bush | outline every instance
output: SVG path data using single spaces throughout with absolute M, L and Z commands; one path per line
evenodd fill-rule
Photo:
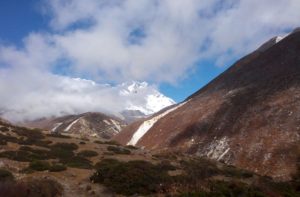
M 131 145 L 127 145 L 126 148 L 133 150 L 137 150 L 139 148 L 136 147 Z
M 209 196 L 232 196 L 251 197 L 265 197 L 265 195 L 257 188 L 252 187 L 240 182 L 234 182 L 216 181 L 212 181 L 210 184 L 210 191 Z
M 100 183 L 104 185 L 112 190 L 117 193 L 125 195 L 132 195 L 137 194 L 146 195 L 150 194 L 157 193 L 164 187 L 164 184 L 167 184 L 170 178 L 166 171 L 162 170 L 157 166 L 145 161 L 136 161 L 122 162 L 112 159 L 107 159 L 96 164 L 97 171 L 90 178 L 91 181 L 95 183 Z
M 0 131 L 2 132 L 6 132 L 9 131 L 9 128 L 5 127 L 0 127 Z
M 27 137 L 29 139 L 43 139 L 44 137 L 43 132 L 42 134 L 41 130 L 37 129 L 30 129 L 22 127 L 15 127 L 12 131 L 18 135 L 20 136 Z
M 0 168 L 0 185 L 1 183 L 1 182 L 10 181 L 14 180 L 14 176 L 13 175 L 10 171 Z
M 47 197 L 62 196 L 63 194 L 63 188 L 60 184 L 53 180 L 47 179 L 34 179 L 29 181 L 15 182 L 8 182 L 1 184 L 0 185 L 0 196 L 3 197 Z
M 23 162 L 28 162 L 32 161 L 32 154 L 28 152 L 24 151 L 5 151 L 0 153 L 0 158 L 6 158 L 12 160 Z
M 64 164 L 69 167 L 84 169 L 89 169 L 93 168 L 92 162 L 87 159 L 83 157 L 78 156 L 74 156 L 69 158 L 64 158 L 60 159 L 60 162 Z
M 101 141 L 97 140 L 93 142 L 99 144 L 113 145 L 120 146 L 120 145 L 121 144 L 116 141 Z
M 211 161 L 203 158 L 196 158 L 194 159 L 193 159 L 181 161 L 181 165 L 184 170 L 185 170 L 187 174 L 187 178 L 188 178 L 195 181 L 210 177 L 216 175 L 220 173 L 220 171 L 214 162 Z
M 42 171 L 49 170 L 50 166 L 50 164 L 48 162 L 44 161 L 39 161 L 38 160 L 30 162 L 29 167 L 29 169 L 36 171 Z
M 0 133 L 0 145 L 6 145 L 8 141 L 9 142 L 16 143 L 18 142 L 18 139 L 15 137 L 7 135 L 4 135 Z
M 83 141 L 79 142 L 79 144 L 83 145 L 87 143 L 84 142 Z
M 54 165 L 50 166 L 49 171 L 52 172 L 57 172 L 64 171 L 68 168 L 64 165 L 62 164 L 52 164 Z
M 109 147 L 108 145 L 107 150 L 112 152 L 116 154 L 128 154 L 126 155 L 131 154 L 131 151 L 122 147 L 110 146 Z
M 54 148 L 57 148 L 71 151 L 76 150 L 78 149 L 78 145 L 77 145 L 74 143 L 57 143 L 51 146 Z
M 48 147 L 49 145 L 50 143 L 51 145 L 52 141 L 47 141 L 49 140 L 45 141 L 41 140 L 32 138 L 28 138 L 26 139 L 20 140 L 19 139 L 18 144 L 23 145 L 34 145 L 42 147 Z
M 94 151 L 90 150 L 84 150 L 80 152 L 79 151 L 78 156 L 85 157 L 93 157 L 98 156 L 98 153 Z
M 50 153 L 52 157 L 60 159 L 69 158 L 74 156 L 74 152 L 69 150 L 64 149 L 57 147 L 51 147 Z
M 226 166 L 221 170 L 223 170 L 223 174 L 226 176 L 230 177 L 245 178 L 249 178 L 253 177 L 253 173 L 250 172 L 246 170 L 235 168 L 237 167 L 231 166 Z
M 47 134 L 48 137 L 62 138 L 68 139 L 72 138 L 70 136 L 59 134 L 61 133 L 53 133 L 51 134 Z
M 28 146 L 22 146 L 18 149 L 21 151 L 25 151 L 29 153 L 26 154 L 28 154 L 28 158 L 30 158 L 32 160 L 42 160 L 53 159 L 55 158 L 51 152 L 47 150 L 39 149 L 34 149 Z

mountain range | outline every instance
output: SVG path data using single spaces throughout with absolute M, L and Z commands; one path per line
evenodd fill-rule
M 260 48 L 239 60 L 219 76 L 181 103 L 164 109 L 150 117 L 138 121 L 128 126 L 118 135 L 114 139 L 125 145 L 132 145 L 155 151 L 173 150 L 206 157 L 258 173 L 278 179 L 289 179 L 292 174 L 296 172 L 297 160 L 300 155 L 300 57 L 300 33 L 299 28 L 284 38 L 275 37 L 263 44 Z

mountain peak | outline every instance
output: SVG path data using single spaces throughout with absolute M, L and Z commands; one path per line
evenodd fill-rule
M 141 82 L 133 81 L 129 83 L 123 83 L 120 88 L 120 95 L 124 96 L 128 98 L 133 98 L 128 100 L 126 104 L 125 110 L 139 111 L 145 115 L 149 115 L 159 111 L 160 110 L 176 103 L 175 101 L 159 92 L 154 86 L 152 86 L 145 82 Z M 134 100 L 136 102 L 131 102 Z

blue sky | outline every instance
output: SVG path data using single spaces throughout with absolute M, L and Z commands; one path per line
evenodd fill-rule
M 22 46 L 22 41 L 29 33 L 34 32 L 38 32 L 51 31 L 51 28 L 49 28 L 49 17 L 42 12 L 41 2 L 37 0 L 5 0 L 0 2 L 0 26 L 3 27 L 0 32 L 0 41 L 6 43 L 13 44 L 17 46 Z M 167 83 L 163 83 L 159 84 L 159 88 L 162 93 L 178 102 L 180 102 L 206 84 L 226 69 L 229 66 L 227 65 L 216 67 L 212 61 L 204 61 L 206 62 L 199 63 L 189 75 L 184 79 L 177 82 L 173 84 Z M 67 75 L 66 70 L 59 68 L 61 69 L 56 69 L 56 73 Z
M 43 16 L 39 10 L 39 5 L 38 1 L 34 0 L 5 0 L 0 2 L 0 23 L 1 27 L 0 36 L 1 41 L 4 42 L 13 43 L 19 45 L 22 43 L 22 39 L 27 36 L 30 32 L 34 31 L 49 30 L 48 25 L 48 20 L 46 16 Z
M 88 108 L 92 110 L 96 101 L 98 110 L 108 109 L 120 110 L 123 106 L 116 107 L 116 103 L 123 103 L 122 97 L 115 101 L 117 86 L 125 82 L 137 81 L 150 83 L 149 93 L 156 89 L 177 102 L 181 101 L 205 85 L 225 70 L 237 60 L 255 49 L 268 39 L 278 35 L 285 35 L 294 28 L 300 26 L 300 0 L 188 0 L 84 0 L 1 0 L 0 5 L 0 94 L 7 95 L 0 98 L 0 113 L 4 113 L 3 108 L 10 112 L 14 110 L 14 115 L 29 111 L 35 106 L 34 118 L 51 111 L 48 115 L 56 115 L 62 112 L 52 110 L 64 108 L 69 114 L 83 112 Z M 127 104 L 137 100 L 126 100 Z M 67 83 L 71 88 L 62 86 Z M 95 90 L 94 81 L 98 84 Z M 93 92 L 97 92 L 96 98 Z M 35 99 L 31 99 L 33 94 Z

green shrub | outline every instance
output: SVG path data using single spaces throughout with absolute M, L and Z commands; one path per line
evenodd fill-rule
M 57 143 L 51 146 L 54 148 L 57 148 L 71 151 L 76 150 L 78 149 L 78 145 L 77 145 L 74 143 Z
M 228 196 L 233 197 L 237 196 L 244 197 L 267 197 L 257 188 L 256 188 L 249 186 L 244 183 L 238 182 L 233 182 L 217 181 L 214 181 L 210 182 L 210 191 L 209 196 Z
M 51 147 L 50 152 L 52 153 L 50 153 L 52 157 L 60 159 L 61 158 L 69 158 L 74 156 L 74 152 L 70 150 L 64 149 L 57 147 Z
M 13 174 L 9 171 L 5 169 L 0 168 L 0 185 L 1 183 L 1 182 L 10 181 L 14 180 L 14 178 Z
M 70 136 L 59 134 L 61 133 L 53 133 L 51 134 L 47 134 L 48 137 L 62 138 L 68 139 L 72 138 Z
M 211 161 L 207 159 L 201 158 L 193 158 L 195 159 L 185 160 L 181 161 L 181 166 L 185 171 L 187 174 L 187 178 L 195 181 L 210 177 L 216 175 L 220 173 L 220 171 L 214 162 Z
M 87 159 L 83 157 L 77 156 L 72 156 L 74 157 L 66 158 L 61 158 L 59 161 L 69 167 L 84 169 L 89 169 L 93 168 L 92 162 Z
M 112 152 L 116 154 L 128 154 L 126 155 L 131 154 L 131 151 L 122 147 L 110 146 L 109 147 L 108 145 L 107 150 Z
M 0 158 L 6 158 L 12 160 L 23 162 L 28 162 L 32 161 L 31 153 L 24 151 L 5 151 L 0 153 Z
M 145 195 L 156 193 L 160 191 L 164 186 L 164 184 L 167 184 L 170 178 L 167 172 L 162 170 L 157 166 L 145 161 L 137 161 L 121 162 L 116 160 L 110 159 L 106 159 L 96 164 L 97 171 L 90 178 L 91 181 L 95 183 L 100 183 L 104 185 L 112 190 L 117 193 L 125 195 L 132 195 L 136 194 Z
M 120 145 L 121 144 L 116 141 L 101 141 L 97 140 L 93 142 L 99 144 L 113 145 L 120 146 Z
M 90 150 L 84 150 L 80 152 L 79 151 L 78 156 L 85 157 L 93 157 L 98 156 L 98 153 L 94 151 Z
M 21 136 L 26 137 L 30 139 L 43 139 L 44 137 L 43 132 L 42 134 L 41 130 L 37 129 L 30 129 L 22 127 L 15 127 L 12 131 L 18 135 Z
M 253 173 L 252 173 L 248 171 L 243 169 L 239 169 L 233 166 L 224 166 L 222 170 L 224 175 L 230 177 L 245 178 L 249 178 L 253 177 Z
M 16 143 L 18 142 L 18 139 L 15 137 L 7 135 L 4 135 L 0 133 L 0 145 L 6 145 L 8 141 L 9 142 Z
M 31 169 L 35 171 L 42 171 L 49 170 L 50 166 L 50 164 L 48 162 L 44 161 L 39 161 L 38 160 L 30 162 L 29 167 L 29 169 Z
M 138 148 L 134 146 L 130 145 L 128 145 L 126 146 L 125 147 L 132 150 L 137 150 Z
M 0 127 L 0 132 L 5 132 L 9 131 L 9 128 L 5 127 Z
M 18 149 L 21 151 L 25 151 L 30 153 L 28 157 L 32 159 L 33 160 L 40 160 L 55 159 L 55 158 L 51 152 L 52 151 L 41 149 L 34 149 L 28 146 L 22 146 Z
M 176 170 L 176 167 L 171 164 L 170 161 L 166 160 L 162 160 L 164 161 L 161 161 L 158 165 L 159 168 L 164 171 L 171 171 Z
M 64 171 L 68 168 L 64 165 L 62 164 L 54 164 L 50 166 L 49 171 L 52 172 L 57 172 Z
M 19 139 L 18 144 L 23 145 L 34 145 L 42 147 L 48 147 L 50 143 L 51 145 L 52 141 L 50 141 L 46 140 L 46 141 L 38 139 L 31 138 L 27 138 L 27 139 L 20 140 Z

